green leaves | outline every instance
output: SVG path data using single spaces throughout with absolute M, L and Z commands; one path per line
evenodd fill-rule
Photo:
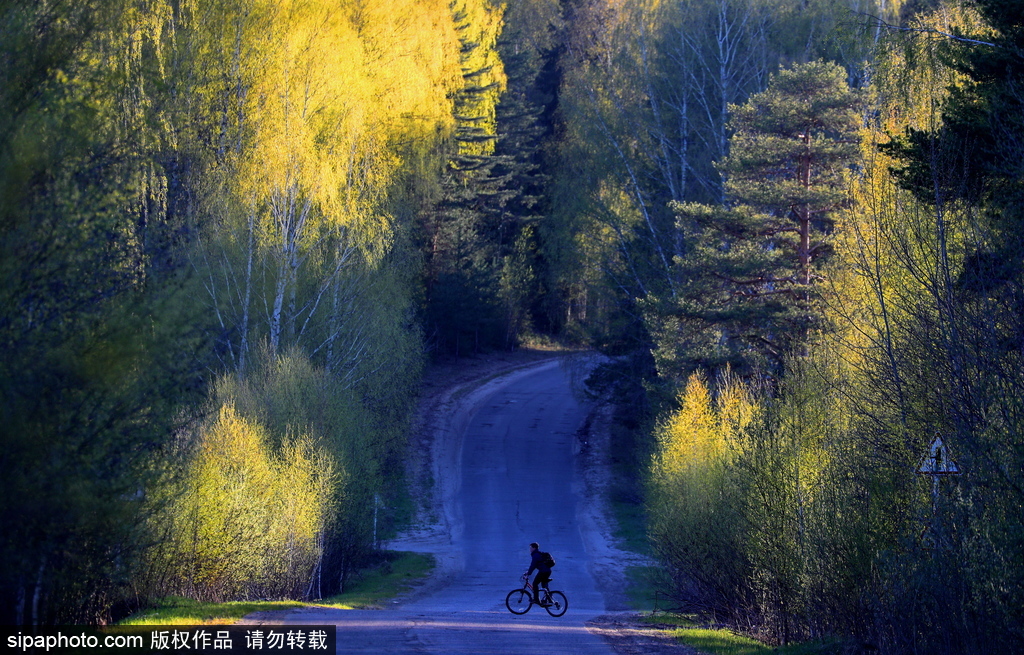
M 167 485 L 158 491 L 159 509 L 150 520 L 152 534 L 162 537 L 147 555 L 149 569 L 158 580 L 151 581 L 153 591 L 211 601 L 237 599 L 306 597 L 323 552 L 323 537 L 335 509 L 333 489 L 340 482 L 333 460 L 307 435 L 295 436 L 278 448 L 273 446 L 261 424 L 243 419 L 230 404 L 225 404 L 198 436 L 195 452 L 180 483 Z
M 0 576 L 0 618 L 20 622 L 104 620 L 147 561 L 152 582 L 183 579 L 187 532 L 225 533 L 246 502 L 222 495 L 236 482 L 249 503 L 282 506 L 281 476 L 301 481 L 325 452 L 360 475 L 357 485 L 316 477 L 328 506 L 347 493 L 363 501 L 375 491 L 396 494 L 404 422 L 423 357 L 411 300 L 417 266 L 406 237 L 410 217 L 428 202 L 402 193 L 404 186 L 430 188 L 439 172 L 422 161 L 436 154 L 452 129 L 452 94 L 463 85 L 458 38 L 448 2 L 428 0 L 336 6 L 304 1 L 201 0 L 193 2 L 5 3 L 0 30 L 0 106 L 8 120 L 0 128 L 0 388 L 4 398 L 0 465 L 0 555 L 13 566 Z M 252 570 L 265 570 L 269 594 L 306 594 L 311 554 L 345 549 L 355 559 L 372 546 L 364 511 L 351 511 L 332 544 L 322 526 L 315 531 L 319 544 L 296 546 L 296 568 L 277 569 L 236 542 L 207 540 L 203 582 L 207 594 L 253 593 Z M 257 396 L 274 398 L 272 414 L 240 410 L 230 429 L 197 428 L 209 385 L 228 368 L 254 388 L 266 381 L 244 377 L 262 366 L 258 354 L 267 339 L 285 359 Z M 183 435 L 268 442 L 240 465 L 207 454 L 186 486 L 162 476 L 169 469 L 182 469 Z M 294 531 L 252 516 L 237 524 L 243 536 L 309 533 L 307 516 L 291 512 Z M 180 491 L 193 505 L 175 505 L 179 531 L 155 531 L 147 513 L 181 500 Z M 146 560 L 142 551 L 166 535 L 174 553 Z M 222 546 L 235 574 L 216 569 L 215 551 Z M 270 497 L 242 483 L 263 476 Z
M 12 565 L 0 578 L 0 611 L 7 622 L 101 621 L 126 588 L 146 537 L 139 528 L 143 518 L 140 496 L 161 470 L 160 458 L 172 434 L 186 422 L 201 386 L 202 320 L 192 309 L 190 281 L 180 273 L 184 252 L 181 241 L 182 216 L 170 210 L 167 180 L 158 151 L 164 139 L 158 129 L 143 138 L 137 130 L 153 126 L 154 109 L 142 92 L 152 71 L 132 68 L 124 51 L 127 10 L 123 3 L 90 2 L 73 4 L 5 3 L 3 46 L 8 56 L 0 57 L 0 75 L 12 81 L 0 95 L 0 110 L 8 117 L 0 134 L 0 363 L 0 391 L 5 399 L 0 437 L 0 519 L 4 526 L 0 555 Z M 131 112 L 121 112 L 128 97 L 136 100 Z
M 846 85 L 845 72 L 838 66 L 819 61 L 778 72 L 765 91 L 753 95 L 745 105 L 733 108 L 729 156 L 721 163 L 728 203 L 725 207 L 710 207 L 692 203 L 674 203 L 678 229 L 683 233 L 687 250 L 677 259 L 676 270 L 685 283 L 676 310 L 692 331 L 715 330 L 715 339 L 737 342 L 731 349 L 735 364 L 745 370 L 757 365 L 778 367 L 783 357 L 820 325 L 820 309 L 815 309 L 817 288 L 831 253 L 832 214 L 848 203 L 847 177 L 859 154 L 857 132 L 860 122 L 860 97 Z

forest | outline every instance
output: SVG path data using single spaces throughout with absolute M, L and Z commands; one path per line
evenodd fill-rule
M 607 355 L 590 386 L 616 405 L 653 551 L 668 574 L 663 591 L 685 610 L 778 644 L 830 637 L 851 653 L 1011 653 L 1024 651 L 1024 270 L 1024 91 L 1024 12 L 1017 0 L 51 0 L 6 0 L 0 4 L 0 598 L 0 622 L 16 625 L 106 623 L 167 595 L 207 601 L 320 598 L 342 590 L 376 549 L 375 507 L 386 504 L 385 531 L 409 519 L 403 463 L 410 412 L 428 362 L 551 340 Z

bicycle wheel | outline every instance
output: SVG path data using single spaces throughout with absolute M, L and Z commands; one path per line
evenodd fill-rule
M 506 606 L 511 613 L 519 615 L 524 614 L 531 608 L 532 602 L 532 595 L 530 591 L 526 589 L 517 589 L 508 593 L 506 600 Z
M 549 601 L 545 608 L 550 615 L 554 617 L 560 617 L 565 613 L 568 607 L 568 602 L 566 597 L 561 591 L 550 591 L 548 599 Z

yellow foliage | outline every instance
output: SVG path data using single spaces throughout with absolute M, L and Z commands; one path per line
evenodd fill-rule
M 497 106 L 499 97 L 507 87 L 503 64 L 498 53 L 497 42 L 503 26 L 504 5 L 495 5 L 489 0 L 455 0 L 450 6 L 462 46 L 460 59 L 461 71 L 464 82 L 455 107 L 456 113 L 467 119 L 484 133 L 493 136 L 497 134 Z M 489 155 L 494 151 L 494 139 L 460 141 L 459 154 L 472 156 Z
M 890 172 L 901 165 L 878 148 L 893 136 L 905 133 L 907 129 L 932 130 L 940 126 L 939 110 L 950 89 L 966 81 L 963 75 L 939 62 L 939 41 L 935 38 L 898 39 L 887 49 L 874 78 L 873 105 L 879 120 L 861 132 L 863 169 L 850 179 L 854 206 L 839 217 L 835 238 L 840 256 L 830 272 L 829 317 L 834 330 L 828 337 L 845 367 L 849 382 L 863 383 L 863 375 L 879 352 L 893 357 L 893 326 L 901 323 L 905 311 L 934 284 L 934 256 L 939 246 L 934 211 L 897 186 Z M 977 34 L 984 31 L 976 10 L 964 5 L 942 5 L 930 14 L 920 15 L 921 27 L 947 33 L 962 31 Z M 961 219 L 953 207 L 948 207 L 942 219 L 955 228 Z M 964 236 L 954 228 L 942 236 L 951 247 Z
M 753 418 L 756 408 L 752 398 L 742 383 L 727 373 L 719 387 L 718 397 L 713 399 L 703 375 L 694 372 L 689 378 L 680 398 L 680 409 L 672 414 L 658 432 L 659 450 L 654 468 L 655 476 L 672 476 L 692 468 L 696 469 L 728 461 L 743 431 Z
M 458 54 L 458 36 L 452 21 L 448 2 L 441 0 L 395 0 L 391 2 L 365 3 L 349 8 L 350 18 L 362 41 L 364 65 L 376 91 L 376 102 L 382 109 L 378 117 L 388 122 L 397 133 L 407 129 L 405 121 L 446 124 L 451 122 L 450 96 L 462 85 Z
M 342 197 L 347 175 L 358 158 L 379 156 L 367 121 L 372 87 L 365 75 L 361 40 L 350 22 L 335 8 L 321 2 L 284 2 L 265 9 L 273 13 L 260 49 L 255 54 L 252 99 L 252 115 L 256 131 L 254 149 L 247 161 L 251 164 L 251 193 L 274 220 L 266 225 L 270 234 L 284 242 L 317 239 L 318 223 L 352 223 L 356 217 L 343 211 Z
M 220 67 L 237 77 L 224 89 L 221 77 L 196 90 L 223 115 L 206 117 L 221 130 L 232 120 L 244 138 L 235 144 L 237 172 L 228 186 L 256 215 L 261 241 L 273 250 L 300 251 L 319 239 L 323 230 L 345 228 L 368 253 L 383 253 L 391 239 L 389 220 L 382 210 L 392 179 L 402 163 L 394 146 L 411 138 L 439 140 L 452 129 L 453 94 L 464 84 L 459 61 L 460 44 L 448 3 L 441 0 L 401 0 L 394 2 L 326 3 L 315 0 L 239 0 L 225 3 L 199 2 L 190 16 L 195 46 L 199 46 L 200 65 Z M 227 94 L 230 99 L 225 112 L 217 98 Z M 484 10 L 485 30 L 495 26 Z
M 697 373 L 689 377 L 685 390 L 680 396 L 681 406 L 679 410 L 670 416 L 660 435 L 661 448 L 660 455 L 660 465 L 667 471 L 679 471 L 690 466 L 698 465 L 721 456 L 724 445 L 717 430 L 717 417 L 712 406 L 710 395 L 703 377 Z
M 464 13 L 471 20 L 460 34 L 454 8 L 444 0 L 409 0 L 326 3 L 319 0 L 194 0 L 180 16 L 184 26 L 178 35 L 180 58 L 194 68 L 185 97 L 190 113 L 187 126 L 211 160 L 201 174 L 204 207 L 217 217 L 203 256 L 225 267 L 209 285 L 210 293 L 241 327 L 236 362 L 243 370 L 252 344 L 267 333 L 272 349 L 291 346 L 312 332 L 333 330 L 344 272 L 358 266 L 373 270 L 394 245 L 393 213 L 409 183 L 429 185 L 418 178 L 437 177 L 455 127 L 455 98 L 471 83 L 464 78 L 462 39 L 470 33 L 493 45 L 500 27 L 500 11 L 485 0 L 466 0 Z M 476 77 L 489 83 L 503 78 L 499 61 Z M 257 319 L 255 307 L 270 307 L 267 324 Z M 500 83 L 487 92 L 496 99 Z
M 321 554 L 321 537 L 332 512 L 332 489 L 336 476 L 332 462 L 312 446 L 309 437 L 301 436 L 285 443 L 278 455 L 271 451 L 264 428 L 239 416 L 232 405 L 221 406 L 216 420 L 201 431 L 194 456 L 177 491 L 172 491 L 168 504 L 153 518 L 154 529 L 165 537 L 152 554 L 152 567 L 164 570 L 166 593 L 176 593 L 207 600 L 261 597 L 300 597 Z

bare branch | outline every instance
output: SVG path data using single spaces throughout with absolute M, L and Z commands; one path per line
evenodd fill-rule
M 979 45 L 997 48 L 1002 48 L 998 44 L 960 36 L 929 27 L 905 27 L 891 24 L 879 17 L 869 14 L 860 13 L 875 23 L 875 26 L 895 32 L 900 32 L 916 34 L 922 34 L 938 36 L 955 41 L 972 45 Z

